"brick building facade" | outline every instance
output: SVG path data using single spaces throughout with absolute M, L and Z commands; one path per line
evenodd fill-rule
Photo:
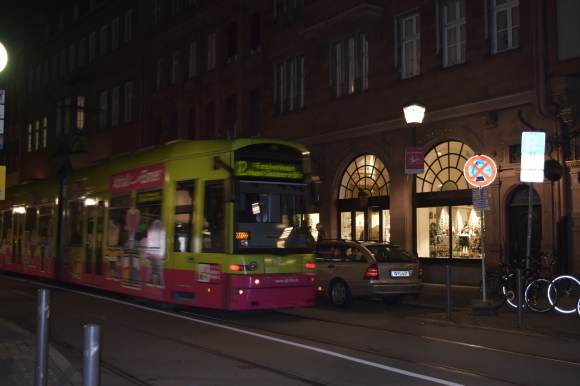
M 42 178 L 171 141 L 259 136 L 301 142 L 310 149 L 314 168 L 322 183 L 318 218 L 333 238 L 386 239 L 418 253 L 425 267 L 426 280 L 443 280 L 443 267 L 450 263 L 462 270 L 461 281 L 471 284 L 480 281 L 481 223 L 471 204 L 471 188 L 460 174 L 466 159 L 477 153 L 489 155 L 498 165 L 498 178 L 488 187 L 490 210 L 485 212 L 485 259 L 491 266 L 526 255 L 529 186 L 519 181 L 521 132 L 540 131 L 547 133 L 546 160 L 553 159 L 563 167 L 563 179 L 534 184 L 531 251 L 557 250 L 560 271 L 580 274 L 580 181 L 576 147 L 580 53 L 577 27 L 579 6 L 571 0 L 411 0 L 405 1 L 289 0 L 207 1 L 203 0 L 77 1 L 45 15 L 44 22 L 30 25 L 28 42 L 12 53 L 11 63 L 0 79 L 8 93 L 4 156 L 11 185 Z M 423 147 L 426 173 L 417 176 L 405 174 L 405 147 Z M 414 127 L 405 123 L 402 106 L 415 98 L 426 105 L 425 120 Z

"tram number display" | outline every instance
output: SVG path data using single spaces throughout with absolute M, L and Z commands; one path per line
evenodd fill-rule
M 282 163 L 262 162 L 251 162 L 243 160 L 235 162 L 235 175 L 238 176 L 261 177 L 272 178 L 280 178 L 301 179 L 304 175 L 299 165 Z
M 238 240 L 249 240 L 251 235 L 250 232 L 246 231 L 239 231 L 235 232 L 235 238 Z

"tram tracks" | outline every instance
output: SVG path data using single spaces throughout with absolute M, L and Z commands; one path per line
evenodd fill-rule
M 288 338 L 305 341 L 339 349 L 362 353 L 384 358 L 393 359 L 449 372 L 458 373 L 492 381 L 515 385 L 525 385 L 523 383 L 479 372 L 428 361 L 418 360 L 412 358 L 371 349 L 363 348 L 310 336 L 257 325 L 193 312 L 188 307 L 187 311 L 176 312 L 180 315 L 185 315 L 189 318 L 197 318 L 217 324 L 237 327 Z M 323 385 L 317 381 L 246 359 L 169 335 L 156 332 L 117 320 L 92 313 L 78 310 L 65 305 L 52 302 L 53 306 L 63 307 L 69 310 L 95 319 L 133 329 L 137 329 L 142 333 L 205 352 L 225 358 L 241 362 L 245 366 L 258 368 L 310 385 Z M 523 356 L 535 359 L 563 363 L 569 365 L 580 366 L 578 362 L 568 361 L 513 351 L 505 350 L 462 342 L 407 333 L 381 328 L 371 327 L 354 324 L 284 313 L 285 316 L 312 320 L 317 322 L 326 323 L 369 330 L 376 332 L 395 334 L 442 343 L 464 346 L 476 349 L 493 351 L 505 354 Z M 169 314 L 176 314 L 172 311 L 168 311 L 123 300 L 68 289 L 64 287 L 57 287 L 62 289 L 123 303 L 131 304 L 135 306 Z M 151 385 L 149 383 L 122 371 L 109 363 L 104 362 L 103 366 L 138 385 Z M 53 341 L 55 343 L 68 348 L 66 342 Z M 82 350 L 73 346 L 72 350 L 82 355 Z M 33 296 L 16 291 L 22 295 Z

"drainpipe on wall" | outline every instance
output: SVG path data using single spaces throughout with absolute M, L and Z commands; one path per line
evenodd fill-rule
M 534 105 L 536 112 L 539 116 L 552 120 L 557 133 L 557 137 L 566 141 L 568 140 L 567 131 L 564 127 L 562 122 L 554 112 L 550 110 L 547 104 L 547 91 L 546 64 L 547 56 L 545 42 L 545 27 L 544 16 L 545 0 L 534 0 L 532 5 L 533 23 L 533 31 L 534 79 L 535 101 Z M 561 254 L 561 258 L 566 257 L 561 268 L 566 270 L 570 267 L 567 254 L 568 250 L 568 219 L 569 197 L 567 191 L 567 187 L 569 187 L 569 178 L 565 163 L 566 159 L 564 146 L 568 146 L 566 142 L 558 148 L 557 156 L 563 168 L 563 174 L 562 178 L 556 186 L 558 191 L 555 195 L 560 196 L 560 204 L 557 210 L 557 218 L 560 219 L 562 225 L 561 229 L 563 233 L 558 244 Z

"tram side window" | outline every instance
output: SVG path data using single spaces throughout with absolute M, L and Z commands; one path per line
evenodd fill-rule
M 129 193 L 111 197 L 109 214 L 108 235 L 108 246 L 125 246 L 129 238 L 129 234 L 126 222 L 126 215 L 130 205 L 130 194 Z
M 27 208 L 26 211 L 25 223 L 24 242 L 27 243 L 34 242 L 37 235 L 36 225 L 37 209 L 35 208 Z
M 70 237 L 69 241 L 69 245 L 81 245 L 82 241 L 82 234 L 83 216 L 82 216 L 84 204 L 83 201 L 71 201 L 69 204 L 69 233 Z
M 175 234 L 174 247 L 174 252 L 192 252 L 193 219 L 194 215 L 194 193 L 195 181 L 184 181 L 177 183 L 175 205 L 174 234 Z
M 135 234 L 135 247 L 148 247 L 159 248 L 165 241 L 163 230 L 163 226 L 161 222 L 161 214 L 162 192 L 161 190 L 156 190 L 152 191 L 142 192 L 137 193 L 137 208 L 140 214 L 140 221 Z
M 205 188 L 205 198 L 203 238 L 203 252 L 225 252 L 225 237 L 224 233 L 225 229 L 224 196 L 224 180 L 207 182 Z

